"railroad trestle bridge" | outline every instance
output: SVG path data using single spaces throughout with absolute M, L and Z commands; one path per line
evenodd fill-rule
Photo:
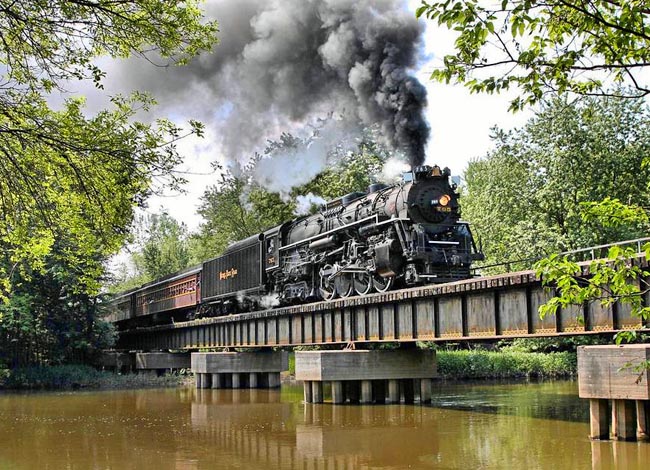
M 607 333 L 647 326 L 637 317 L 631 315 L 629 306 L 616 303 L 607 306 L 594 302 L 559 310 L 557 314 L 540 318 L 537 310 L 555 294 L 552 290 L 544 287 L 534 271 L 522 271 L 437 285 L 432 285 L 364 296 L 170 324 L 124 330 L 119 334 L 118 349 L 133 350 L 189 350 L 230 347 L 234 348 L 294 346 L 379 342 L 451 341 Z
M 616 302 L 606 305 L 596 301 L 561 309 L 556 314 L 540 318 L 537 310 L 556 293 L 544 285 L 534 271 L 522 271 L 443 284 L 425 286 L 363 296 L 170 324 L 120 330 L 117 348 L 123 351 L 140 351 L 135 357 L 135 367 L 141 369 L 192 368 L 197 377 L 197 388 L 251 388 L 280 386 L 280 372 L 287 369 L 286 356 L 273 348 L 316 345 L 341 345 L 338 351 L 296 352 L 296 379 L 303 381 L 305 403 L 323 403 L 325 382 L 331 384 L 331 403 L 428 403 L 431 399 L 433 380 L 437 375 L 435 351 L 408 348 L 389 351 L 343 349 L 343 345 L 385 342 L 399 343 L 491 340 L 510 338 L 614 333 L 622 330 L 648 328 L 648 321 L 632 315 L 629 305 Z M 648 439 L 650 424 L 650 375 L 648 369 L 640 373 L 626 364 L 650 362 L 650 344 L 625 347 L 597 346 L 579 348 L 578 365 L 580 396 L 590 400 L 591 418 L 591 437 L 597 439 Z M 185 351 L 209 350 L 213 348 L 260 348 L 269 352 L 193 352 L 190 357 Z M 647 269 L 648 262 L 640 256 L 635 262 Z M 643 302 L 650 306 L 650 296 L 645 292 Z M 589 264 L 583 263 L 585 275 Z

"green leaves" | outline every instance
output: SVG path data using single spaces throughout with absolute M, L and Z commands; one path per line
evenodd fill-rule
M 563 97 L 545 103 L 538 114 L 521 129 L 509 132 L 494 129 L 495 149 L 483 158 L 469 162 L 465 175 L 465 192 L 462 203 L 463 217 L 472 222 L 474 232 L 482 240 L 487 264 L 544 256 L 551 253 L 646 236 L 650 227 L 645 207 L 650 207 L 650 193 L 648 189 L 650 170 L 644 162 L 650 155 L 650 116 L 644 103 L 632 100 L 585 98 L 571 103 Z M 521 269 L 531 266 L 521 263 L 511 267 Z
M 105 1 L 88 2 L 36 0 L 28 2 L 0 2 L 0 26 L 3 32 L 0 47 L 0 62 L 3 66 L 3 85 L 0 98 L 0 246 L 4 258 L 0 263 L 0 300 L 12 294 L 12 283 L 27 282 L 37 273 L 43 274 L 52 259 L 79 274 L 74 289 L 90 292 L 98 290 L 103 260 L 121 247 L 133 216 L 134 207 L 142 204 L 151 192 L 151 180 L 161 180 L 174 189 L 184 181 L 172 171 L 181 160 L 173 143 L 187 134 L 203 134 L 202 124 L 192 121 L 187 132 L 167 119 L 158 119 L 153 124 L 135 121 L 135 113 L 149 110 L 156 103 L 148 95 L 137 92 L 128 97 L 112 96 L 112 109 L 99 111 L 92 117 L 86 117 L 83 98 L 67 99 L 57 111 L 50 108 L 44 94 L 60 91 L 64 80 L 92 80 L 99 88 L 105 73 L 95 59 L 99 56 L 124 57 L 139 53 L 159 62 L 164 58 L 174 63 L 184 63 L 199 51 L 210 49 L 215 42 L 216 23 L 204 23 L 195 0 L 180 3 L 151 0 Z
M 611 82 L 627 84 L 624 95 L 639 97 L 650 93 L 650 85 L 643 82 L 639 71 L 650 65 L 650 30 L 647 26 L 649 15 L 646 2 L 613 2 L 606 0 L 587 2 L 503 0 L 499 7 L 493 2 L 479 2 L 474 0 L 445 1 L 434 2 L 423 1 L 416 11 L 417 18 L 426 18 L 457 33 L 454 54 L 445 57 L 443 66 L 432 74 L 432 79 L 445 82 L 456 81 L 463 83 L 473 92 L 495 92 L 515 86 L 522 92 L 511 103 L 511 110 L 517 110 L 540 101 L 545 92 L 611 95 L 616 96 L 622 90 L 613 90 L 604 85 Z
M 587 202 L 581 203 L 582 213 L 582 217 L 585 222 L 596 223 L 606 228 L 616 228 L 628 226 L 633 227 L 638 227 L 640 231 L 650 227 L 650 222 L 647 212 L 641 207 L 637 205 L 624 204 L 619 200 L 608 197 L 603 200 L 598 202 Z
M 629 306 L 632 315 L 644 319 L 650 318 L 650 309 L 644 305 L 643 298 L 649 287 L 647 281 L 650 271 L 642 267 L 635 259 L 637 250 L 633 247 L 614 246 L 609 249 L 606 259 L 593 260 L 589 265 L 580 266 L 565 256 L 561 257 L 554 255 L 540 261 L 535 264 L 536 273 L 541 279 L 543 285 L 554 289 L 557 295 L 539 308 L 540 317 L 557 313 L 558 308 L 565 308 L 571 305 L 582 305 L 588 302 L 598 302 L 607 307 L 616 302 Z M 622 332 L 616 335 L 616 343 L 628 342 L 636 339 L 636 332 Z M 649 255 L 650 245 L 645 245 L 644 250 L 647 256 Z
M 165 2 L 158 0 L 131 0 L 118 2 L 106 0 L 90 2 L 51 0 L 33 0 L 28 2 L 0 1 L 0 22 L 3 32 L 3 41 L 0 47 L 0 62 L 6 65 L 5 84 L 15 89 L 27 86 L 33 91 L 44 90 L 48 92 L 60 86 L 62 80 L 77 79 L 90 79 L 100 87 L 104 73 L 93 60 L 96 56 L 127 57 L 133 54 L 143 55 L 163 66 L 162 58 L 177 64 L 184 64 L 201 50 L 209 50 L 216 41 L 217 24 L 213 22 L 202 23 L 202 14 L 196 0 L 181 2 Z
M 0 244 L 7 255 L 7 262 L 14 273 L 22 270 L 25 277 L 30 270 L 42 270 L 44 261 L 56 240 L 67 240 L 73 248 L 61 250 L 56 256 L 65 258 L 70 266 L 83 266 L 86 273 L 78 289 L 97 290 L 102 260 L 121 247 L 133 216 L 134 206 L 142 204 L 151 191 L 150 184 L 152 178 L 161 179 L 176 188 L 184 181 L 171 172 L 181 158 L 170 143 L 182 136 L 183 130 L 169 121 L 161 120 L 153 125 L 132 121 L 136 106 L 147 106 L 152 102 L 144 95 L 114 99 L 115 110 L 100 112 L 92 118 L 84 117 L 82 100 L 68 100 L 62 111 L 52 112 L 38 95 L 32 95 L 30 102 L 11 109 L 0 122 L 0 152 L 5 158 L 0 159 L 0 212 L 4 222 L 0 227 Z M 8 276 L 11 271 L 5 267 L 3 275 Z
M 83 98 L 66 99 L 55 111 L 47 101 L 75 80 L 91 80 L 98 89 L 105 74 L 98 56 L 126 57 L 135 53 L 161 65 L 182 64 L 202 50 L 208 50 L 216 41 L 216 23 L 203 23 L 197 0 L 170 2 L 157 0 L 95 1 L 60 0 L 0 1 L 2 88 L 0 94 L 0 301 L 0 354 L 7 351 L 5 340 L 26 345 L 17 360 L 52 362 L 70 360 L 95 349 L 110 346 L 110 329 L 99 320 L 98 293 L 106 259 L 119 250 L 125 240 L 137 206 L 142 206 L 152 191 L 153 179 L 177 188 L 184 181 L 172 172 L 181 159 L 173 143 L 187 134 L 203 134 L 202 124 L 192 121 L 188 131 L 163 118 L 152 123 L 136 121 L 135 113 L 148 110 L 156 103 L 144 93 L 111 97 L 111 108 L 87 115 Z

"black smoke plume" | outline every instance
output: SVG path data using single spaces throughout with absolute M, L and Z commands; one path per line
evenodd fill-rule
M 213 0 L 206 4 L 207 15 L 220 23 L 220 43 L 211 54 L 203 55 L 187 67 L 159 69 L 139 66 L 135 61 L 126 62 L 115 77 L 125 85 L 150 91 L 173 112 L 199 118 L 216 131 L 221 149 L 226 157 L 242 161 L 285 131 L 291 132 L 329 114 L 341 116 L 348 129 L 377 125 L 389 146 L 404 153 L 412 165 L 422 164 L 429 130 L 423 114 L 426 103 L 426 90 L 411 73 L 420 56 L 423 27 L 407 9 L 404 0 Z

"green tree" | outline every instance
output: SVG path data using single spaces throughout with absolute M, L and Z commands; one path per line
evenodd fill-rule
M 190 262 L 189 252 L 187 244 L 187 229 L 184 224 L 180 224 L 172 217 L 163 211 L 162 213 L 148 216 L 146 232 L 141 254 L 141 268 L 151 280 L 170 274 L 188 267 Z
M 87 266 L 92 269 L 98 260 L 85 257 L 71 265 L 68 253 L 77 249 L 74 241 L 59 238 L 45 257 L 42 269 L 32 270 L 26 269 L 15 275 L 12 295 L 4 302 L 0 303 L 0 362 L 10 367 L 31 364 L 53 364 L 88 361 L 98 351 L 112 346 L 114 339 L 112 326 L 101 320 L 103 306 L 97 297 L 75 287 L 78 283 L 85 282 Z
M 193 260 L 198 262 L 215 257 L 222 253 L 229 244 L 246 238 L 293 218 L 294 204 L 282 200 L 279 194 L 269 192 L 249 181 L 226 172 L 222 176 L 219 184 L 210 187 L 205 191 L 198 212 L 203 220 L 198 232 L 192 237 L 191 246 Z
M 650 155 L 650 113 L 642 101 L 611 98 L 584 98 L 571 104 L 566 98 L 556 98 L 544 104 L 538 114 L 521 129 L 509 132 L 495 130 L 494 139 L 497 147 L 484 158 L 470 162 L 465 174 L 466 193 L 463 197 L 463 215 L 474 224 L 475 231 L 482 240 L 488 263 L 546 255 L 555 252 L 634 238 L 647 233 L 648 224 L 642 208 L 650 206 L 650 195 L 648 184 L 650 169 L 644 162 Z
M 238 178 L 227 171 L 222 176 L 222 180 L 219 184 L 206 189 L 198 212 L 204 220 L 198 232 L 190 240 L 193 261 L 197 262 L 217 256 L 230 244 L 295 218 L 297 196 L 310 194 L 326 200 L 330 200 L 350 192 L 365 190 L 369 184 L 376 180 L 389 154 L 384 148 L 373 140 L 371 134 L 367 134 L 354 151 L 344 151 L 335 148 L 330 158 L 334 163 L 319 174 L 311 181 L 301 186 L 293 188 L 288 196 L 283 199 L 279 194 L 270 192 L 259 185 L 249 175 L 254 175 L 256 163 L 263 157 L 272 157 L 274 152 L 298 148 L 308 143 L 289 134 L 284 134 L 279 140 L 270 142 L 264 154 L 255 156 Z
M 180 159 L 173 142 L 189 133 L 202 134 L 201 124 L 191 121 L 186 131 L 165 118 L 147 124 L 134 119 L 136 113 L 149 111 L 155 101 L 144 93 L 111 97 L 111 107 L 89 116 L 84 110 L 84 99 L 67 95 L 65 89 L 76 80 L 92 80 L 98 89 L 105 74 L 98 57 L 123 58 L 139 54 L 157 65 L 183 64 L 200 51 L 209 49 L 216 40 L 216 23 L 204 23 L 196 0 L 176 3 L 157 0 L 91 1 L 64 0 L 0 1 L 0 57 L 2 80 L 0 95 L 0 300 L 0 354 L 12 363 L 81 361 L 94 351 L 111 345 L 111 327 L 100 319 L 101 304 L 96 296 L 107 257 L 117 251 L 126 239 L 136 206 L 142 205 L 152 190 L 151 180 L 161 178 L 174 187 L 183 181 L 171 172 Z M 57 93 L 67 99 L 56 109 L 50 106 L 48 99 Z
M 115 281 L 111 287 L 111 291 L 118 292 L 132 288 L 184 269 L 190 266 L 191 262 L 187 227 L 162 210 L 160 213 L 141 216 L 137 220 L 134 230 L 134 241 L 130 247 L 131 254 L 127 262 L 118 267 Z
M 433 73 L 432 78 L 448 83 L 452 81 L 463 83 L 473 92 L 495 93 L 515 85 L 521 92 L 511 103 L 511 109 L 518 109 L 541 100 L 546 92 L 572 92 L 584 95 L 607 95 L 641 97 L 650 93 L 650 86 L 643 82 L 640 75 L 650 63 L 650 10 L 645 0 L 601 0 L 581 1 L 552 0 L 544 2 L 525 0 L 503 0 L 499 2 L 483 2 L 476 0 L 447 0 L 431 2 L 423 0 L 416 14 L 433 20 L 456 33 L 455 50 L 444 58 L 444 65 Z M 633 88 L 611 88 L 612 83 L 624 83 Z
M 46 100 L 47 94 L 63 91 L 69 81 L 91 79 L 100 87 L 104 73 L 95 59 L 100 56 L 123 58 L 135 54 L 143 55 L 153 62 L 182 64 L 201 50 L 209 49 L 215 41 L 216 23 L 202 23 L 200 11 L 195 0 L 180 3 L 151 0 L 111 1 L 37 0 L 28 2 L 0 1 L 0 62 L 4 63 L 0 99 L 0 242 L 5 262 L 0 265 L 0 296 L 12 295 L 12 282 L 29 280 L 29 276 L 47 270 L 47 259 L 58 240 L 67 239 L 75 249 L 60 249 L 56 256 L 65 260 L 64 265 L 78 272 L 83 264 L 85 272 L 77 278 L 76 290 L 97 291 L 103 259 L 121 247 L 133 217 L 133 207 L 142 204 L 151 191 L 151 179 L 158 176 L 167 177 L 171 185 L 182 182 L 170 172 L 181 159 L 172 143 L 187 133 L 201 133 L 201 124 L 192 121 L 186 131 L 164 118 L 148 124 L 132 119 L 137 111 L 149 109 L 154 102 L 150 97 L 135 92 L 131 97 L 112 97 L 113 108 L 88 117 L 83 113 L 84 99 L 68 98 L 59 110 L 53 110 Z
M 336 164 L 327 168 L 310 182 L 294 190 L 293 195 L 312 193 L 322 197 L 327 200 L 331 200 L 353 191 L 363 191 L 372 183 L 376 182 L 386 161 L 390 155 L 388 151 L 368 134 L 366 134 L 355 151 L 343 153 L 335 158 Z
M 650 94 L 650 87 L 641 80 L 650 62 L 650 10 L 645 1 L 592 0 L 588 2 L 509 0 L 494 3 L 471 0 L 423 2 L 416 12 L 418 17 L 426 17 L 456 32 L 455 50 L 444 58 L 444 65 L 432 73 L 432 78 L 447 83 L 452 81 L 463 83 L 473 92 L 497 93 L 514 85 L 520 92 L 510 105 L 513 111 L 542 101 L 547 93 L 574 93 L 587 96 L 639 98 Z M 579 145 L 557 147 L 551 132 L 540 143 L 549 146 L 549 158 L 556 159 L 558 169 L 564 170 L 560 193 L 551 185 L 541 196 L 546 199 L 539 206 L 549 213 L 547 220 L 540 221 L 533 216 L 528 223 L 531 229 L 544 233 L 550 219 L 560 230 L 561 239 L 556 242 L 568 246 L 578 241 L 594 239 L 584 231 L 571 229 L 579 219 L 595 227 L 599 237 L 648 232 L 647 192 L 637 192 L 638 174 L 646 178 L 648 155 L 645 151 L 646 119 L 640 123 L 639 133 L 642 137 L 636 160 L 625 150 L 633 149 L 637 131 L 629 127 L 623 138 L 611 132 L 612 141 L 623 150 L 625 163 L 619 166 L 615 146 L 604 145 L 609 160 L 603 159 L 595 152 L 589 160 L 572 158 L 580 144 L 599 150 L 607 141 L 590 142 L 577 126 L 570 124 Z M 557 287 L 559 295 L 542 310 L 543 314 L 554 312 L 559 305 L 580 304 L 587 300 L 602 298 L 605 303 L 619 301 L 631 304 L 633 312 L 647 319 L 650 313 L 641 300 L 649 287 L 641 280 L 649 274 L 632 261 L 634 249 L 615 247 L 609 253 L 610 263 L 595 261 L 589 269 L 590 276 L 584 276 L 581 268 L 567 258 L 552 257 L 537 264 L 539 273 L 547 285 Z M 554 167 L 542 168 L 550 172 L 534 174 L 536 180 L 545 180 L 553 176 Z M 571 182 L 584 177 L 590 185 L 579 189 Z M 558 130 L 551 124 L 539 128 L 543 133 Z M 620 128 L 615 121 L 604 119 L 601 124 Z M 526 191 L 522 180 L 522 198 L 536 195 Z M 621 119 L 635 118 L 636 114 L 623 113 Z M 615 188 L 608 187 L 612 177 L 618 180 Z M 650 246 L 645 246 L 646 258 L 650 258 Z M 567 133 L 559 132 L 559 138 L 565 138 Z M 551 199 L 555 193 L 561 198 Z

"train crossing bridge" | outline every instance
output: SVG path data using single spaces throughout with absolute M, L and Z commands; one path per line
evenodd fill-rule
M 309 304 L 121 331 L 117 348 L 129 350 L 185 350 L 228 347 L 245 348 L 381 342 L 447 341 L 609 333 L 646 326 L 638 317 L 632 316 L 627 306 L 616 303 L 606 307 L 597 302 L 560 310 L 557 315 L 540 318 L 537 309 L 555 294 L 544 286 L 532 270 L 471 279 L 441 285 L 432 285 L 358 297 Z
M 538 309 L 556 293 L 544 287 L 534 271 L 529 270 L 464 280 L 446 284 L 424 286 L 358 297 L 154 326 L 120 330 L 117 348 L 123 351 L 176 351 L 174 360 L 169 353 L 138 354 L 142 363 L 161 361 L 170 364 L 185 352 L 218 348 L 259 348 L 269 350 L 279 347 L 322 345 L 351 345 L 384 342 L 412 343 L 418 341 L 444 342 L 612 333 L 629 329 L 649 328 L 648 322 L 632 315 L 629 307 L 623 304 L 594 302 L 559 310 L 556 315 L 539 318 Z M 331 383 L 331 403 L 387 403 L 412 402 L 417 397 L 422 404 L 430 401 L 436 369 L 435 352 L 410 349 L 390 351 L 351 351 L 347 348 L 339 351 L 296 352 L 296 380 L 303 380 L 306 404 L 324 401 L 324 383 Z M 583 347 L 578 356 L 580 396 L 591 401 L 591 437 L 605 439 L 611 435 L 620 439 L 647 438 L 650 427 L 650 402 L 649 371 L 645 370 L 643 379 L 625 364 L 650 362 L 650 344 L 625 348 Z M 201 352 L 183 356 L 182 361 L 190 364 L 197 376 L 197 388 L 278 387 L 280 371 L 286 370 L 286 362 L 276 353 Z M 642 256 L 635 261 L 647 269 L 648 263 Z M 647 292 L 643 302 L 650 305 Z

